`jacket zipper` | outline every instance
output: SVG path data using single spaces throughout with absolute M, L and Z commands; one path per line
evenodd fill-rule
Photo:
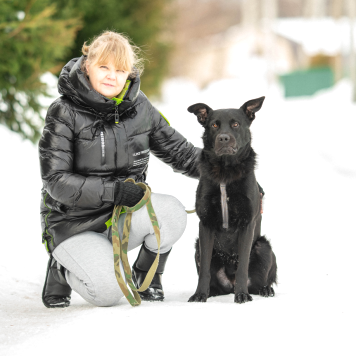
M 119 123 L 119 119 L 120 117 L 118 111 L 118 107 L 116 104 L 115 109 L 115 123 L 118 124 Z
M 104 132 L 103 129 L 100 133 L 101 141 L 101 153 L 102 151 L 101 160 L 101 164 L 104 165 L 105 163 L 105 139 Z M 115 106 L 115 123 L 118 124 L 119 122 L 119 116 L 120 118 L 118 111 L 118 106 Z
M 101 141 L 101 154 L 102 152 L 101 159 L 101 163 L 102 165 L 105 164 L 105 141 L 103 129 L 100 133 Z

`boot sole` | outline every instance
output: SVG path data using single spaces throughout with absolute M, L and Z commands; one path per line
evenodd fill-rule
M 140 296 L 141 300 L 146 301 L 152 302 L 156 302 L 157 301 L 162 302 L 164 301 L 164 297 L 162 298 L 155 298 L 155 299 L 148 297 L 143 296 L 138 292 Z
M 50 308 L 65 308 L 70 306 L 70 302 L 65 302 L 58 304 L 48 304 L 43 298 L 42 301 L 45 306 L 45 307 Z

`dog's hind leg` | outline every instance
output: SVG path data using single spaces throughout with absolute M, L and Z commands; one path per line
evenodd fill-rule
M 249 293 L 254 294 L 259 294 L 265 297 L 271 297 L 275 295 L 272 285 L 277 283 L 277 269 L 276 258 L 272 250 L 271 246 L 269 242 L 264 236 L 260 236 L 255 242 L 252 248 L 250 257 L 249 272 L 249 280 L 248 287 Z

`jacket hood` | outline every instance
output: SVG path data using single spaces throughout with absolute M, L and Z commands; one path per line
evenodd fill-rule
M 88 79 L 86 78 L 86 74 L 81 71 L 81 64 L 85 57 L 83 55 L 82 57 L 73 59 L 64 66 L 60 74 L 58 84 L 58 90 L 60 94 L 70 97 L 73 101 L 79 105 L 92 108 L 99 113 L 111 113 L 115 108 L 116 102 L 106 97 L 94 90 Z M 130 86 L 121 103 L 118 107 L 118 112 L 121 113 L 133 105 L 139 95 L 140 89 L 140 79 L 137 75 L 131 82 Z

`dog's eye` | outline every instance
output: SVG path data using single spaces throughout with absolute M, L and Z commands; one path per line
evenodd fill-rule
M 231 126 L 236 127 L 240 126 L 238 125 L 240 124 L 236 122 Z
M 213 129 L 214 128 L 218 128 L 218 126 L 215 122 L 214 124 L 212 124 Z

